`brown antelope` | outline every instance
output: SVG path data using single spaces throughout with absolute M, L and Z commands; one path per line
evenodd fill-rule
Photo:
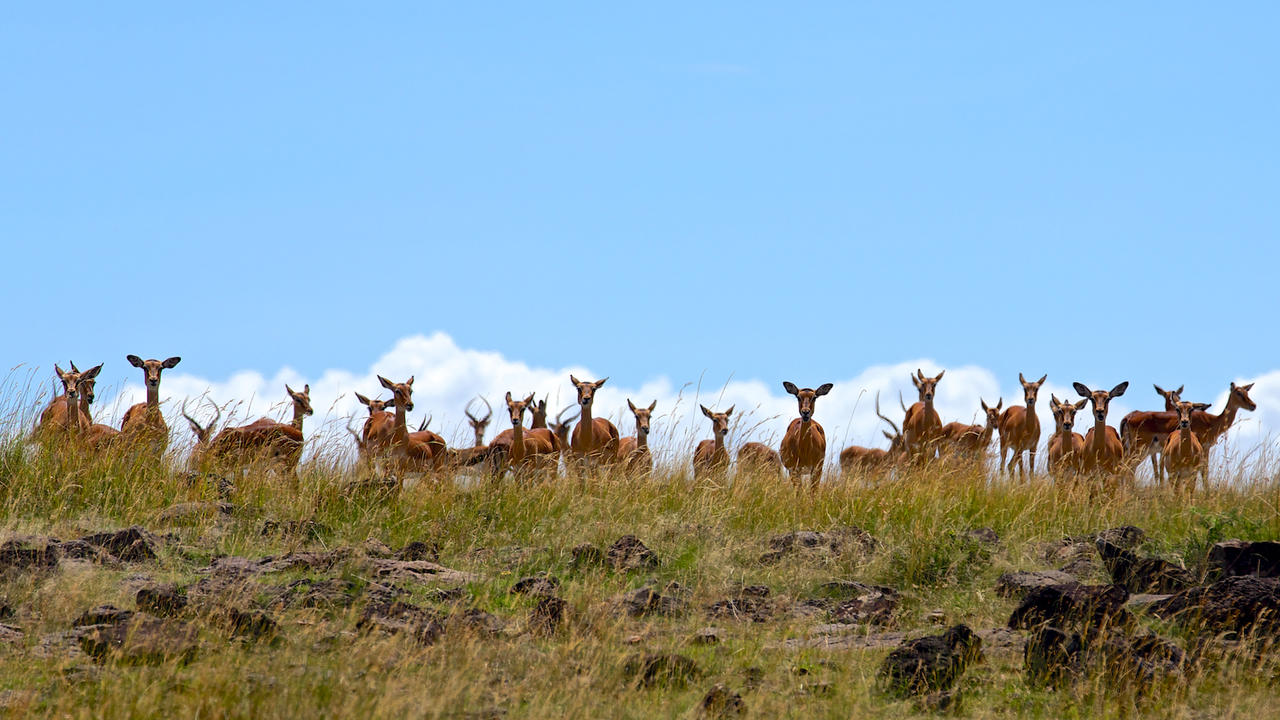
M 578 419 L 579 413 L 567 418 L 563 417 L 565 413 L 577 406 L 575 405 L 570 405 L 561 410 L 557 415 L 555 421 L 549 422 L 547 426 L 556 435 L 560 442 L 562 448 L 569 448 L 570 444 L 570 433 L 573 427 L 573 423 Z
M 905 448 L 901 431 L 895 423 L 881 413 L 878 400 L 878 391 L 875 398 L 875 411 L 877 416 L 891 427 L 894 432 L 882 431 L 883 435 L 891 442 L 888 450 L 880 448 L 869 448 L 855 445 L 844 448 L 841 452 L 839 458 L 842 473 L 848 474 L 857 471 L 868 473 L 888 470 L 905 456 Z
M 940 437 L 947 454 L 955 456 L 969 462 L 981 463 L 984 454 L 990 443 L 1001 417 L 1002 397 L 998 401 L 997 406 L 989 407 L 980 397 L 980 405 L 985 415 L 985 425 L 954 422 L 942 426 Z
M 362 448 L 361 456 L 370 459 L 387 451 L 390 447 L 394 430 L 395 418 L 393 412 L 388 412 L 388 408 L 394 409 L 395 399 L 387 400 L 371 399 L 359 393 L 355 393 L 357 400 L 368 408 L 369 414 L 364 422 L 360 433 L 358 445 Z
M 789 381 L 783 381 L 785 391 L 797 398 L 799 417 L 790 423 L 781 442 L 781 458 L 794 484 L 799 485 L 803 473 L 810 474 L 810 488 L 817 488 L 821 478 L 826 450 L 825 432 L 820 424 L 813 420 L 816 399 L 829 393 L 833 387 L 833 383 L 826 383 L 815 389 L 807 388 L 801 389 Z
M 1085 435 L 1081 466 L 1085 473 L 1113 476 L 1124 470 L 1124 448 L 1117 431 L 1106 424 L 1106 418 L 1111 400 L 1124 394 L 1128 384 L 1126 380 L 1109 391 L 1092 391 L 1086 386 L 1078 382 L 1072 384 L 1078 394 L 1091 402 L 1095 425 Z
M 1226 404 L 1222 413 L 1215 415 L 1199 410 L 1193 411 L 1191 418 L 1191 429 L 1203 447 L 1203 462 L 1199 470 L 1208 484 L 1208 459 L 1211 448 L 1222 438 L 1234 422 L 1238 410 L 1243 409 L 1251 411 L 1256 410 L 1256 403 L 1249 397 L 1249 390 L 1253 387 L 1253 383 L 1246 385 L 1237 385 L 1233 381 L 1230 385 Z M 1156 413 L 1158 424 L 1154 421 L 1147 425 L 1146 429 L 1151 432 L 1158 442 L 1161 437 L 1167 445 L 1167 437 L 1177 429 L 1176 412 Z
M 193 470 L 199 469 L 202 465 L 203 458 L 210 446 L 213 435 L 213 431 L 219 421 L 221 412 L 220 408 L 214 403 L 215 416 L 208 424 L 203 426 L 186 412 L 186 401 L 184 401 L 181 411 L 182 416 L 187 420 L 193 433 L 196 437 L 196 444 L 192 449 L 188 461 L 188 467 Z
M 1090 401 L 1083 399 L 1074 404 L 1060 401 L 1051 393 L 1051 409 L 1055 422 L 1055 430 L 1049 441 L 1048 448 L 1048 471 L 1058 477 L 1068 473 L 1077 473 L 1081 471 L 1086 438 L 1073 431 L 1075 416 Z
M 515 400 L 508 391 L 505 398 L 512 426 L 508 443 L 507 458 L 512 469 L 518 472 L 532 463 L 546 463 L 548 458 L 554 459 L 559 449 L 554 435 L 547 428 L 524 430 L 523 425 L 523 416 L 525 411 L 534 401 L 534 393 L 523 400 Z M 500 440 L 496 438 L 491 447 Z
M 628 473 L 649 473 L 652 469 L 652 459 L 648 445 L 648 436 L 650 431 L 652 414 L 656 407 L 656 400 L 646 408 L 637 408 L 628 397 L 627 404 L 635 419 L 636 425 L 636 435 L 620 439 L 618 447 L 618 460 L 624 463 Z
M 739 472 L 748 472 L 762 475 L 766 474 L 780 476 L 784 467 L 780 453 L 762 442 L 746 442 L 739 449 L 737 459 Z
M 431 446 L 424 442 L 414 440 L 407 428 L 407 413 L 413 410 L 412 394 L 413 376 L 403 383 L 395 383 L 379 375 L 378 379 L 381 385 L 392 392 L 395 405 L 392 439 L 389 449 L 392 464 L 399 472 L 425 472 L 434 468 L 435 464 L 433 452 Z
M 78 433 L 90 425 L 88 405 L 93 402 L 96 377 L 102 369 L 101 364 L 81 373 L 72 361 L 70 371 L 64 371 L 55 363 L 55 371 L 63 386 L 63 394 L 54 398 L 42 413 L 37 428 L 37 435 L 48 436 L 62 432 L 72 431 Z
M 1047 374 L 1042 376 L 1038 381 L 1028 382 L 1020 372 L 1019 380 L 1024 392 L 1024 406 L 1013 405 L 1004 411 L 1000 418 L 999 427 L 1001 454 L 1000 468 L 1012 477 L 1014 464 L 1017 465 L 1020 478 L 1034 477 L 1035 457 L 1041 434 L 1040 424 L 1035 408 L 1039 389 L 1047 378 Z M 1013 455 L 1006 465 L 1006 451 L 1013 450 Z M 1027 463 L 1024 469 L 1022 455 L 1025 451 L 1027 455 Z
M 527 430 L 522 430 L 521 434 L 524 438 L 525 447 L 532 449 L 534 455 L 559 454 L 563 448 L 558 436 L 547 427 L 546 418 L 545 401 L 537 402 L 532 401 L 535 395 L 531 394 L 524 404 L 531 412 L 531 427 Z M 504 455 L 513 464 L 518 462 L 514 455 L 515 429 L 514 427 L 501 431 L 488 446 L 489 453 L 495 464 L 493 468 L 496 473 L 501 471 L 500 461 Z M 508 411 L 513 413 L 508 391 Z M 543 458 L 539 462 L 543 462 L 547 459 Z
M 1179 400 L 1175 404 L 1178 425 L 1176 430 L 1170 434 L 1163 448 L 1163 460 L 1175 490 L 1180 493 L 1185 479 L 1190 478 L 1190 491 L 1194 493 L 1198 475 L 1203 465 L 1207 463 L 1207 450 L 1192 429 L 1192 416 L 1195 411 L 1205 412 L 1210 405 L 1206 403 L 1192 403 Z M 1206 472 L 1205 490 L 1208 491 L 1208 477 Z
M 1165 474 L 1162 456 L 1163 447 L 1167 437 L 1168 421 L 1168 413 L 1176 413 L 1176 404 L 1179 400 L 1185 386 L 1180 386 L 1177 390 L 1167 391 L 1157 385 L 1153 385 L 1154 389 L 1165 401 L 1164 411 L 1133 411 L 1123 417 L 1118 429 L 1129 460 L 1139 464 L 1144 455 L 1150 459 L 1154 479 L 1158 483 L 1163 481 Z
M 219 462 L 226 461 L 242 464 L 256 456 L 264 456 L 283 465 L 284 469 L 291 472 L 296 470 L 303 448 L 304 438 L 302 429 L 304 417 L 314 414 L 309 397 L 309 384 L 305 385 L 302 392 L 295 391 L 286 384 L 286 390 L 293 404 L 293 420 L 287 424 L 264 417 L 247 425 L 223 429 L 213 440 L 204 456 Z
M 715 413 L 706 407 L 700 405 L 702 413 L 713 423 L 713 440 L 701 440 L 696 447 L 693 459 L 694 478 L 699 479 L 723 475 L 727 469 L 730 461 L 726 445 L 726 440 L 729 429 L 729 419 L 733 412 L 735 405 L 722 413 Z
M 940 372 L 936 377 L 927 378 L 919 368 L 916 374 L 912 376 L 912 381 L 918 391 L 919 400 L 907 409 L 903 424 L 903 439 L 908 454 L 920 462 L 932 459 L 937 451 L 936 442 L 940 434 L 942 425 L 940 417 L 934 408 L 936 388 L 946 371 Z
M 474 440 L 473 447 L 477 448 L 481 448 L 485 447 L 484 437 L 487 427 L 491 421 L 492 415 L 492 408 L 486 398 L 479 396 L 479 398 L 484 404 L 487 410 L 486 414 L 483 418 L 479 418 L 472 414 L 470 408 L 476 398 L 473 398 L 463 410 L 474 432 Z
M 159 454 L 163 454 L 167 448 L 169 440 L 169 429 L 160 410 L 159 389 L 162 370 L 174 368 L 182 358 L 175 356 L 162 361 L 154 359 L 142 360 L 138 355 L 127 355 L 127 359 L 133 366 L 143 370 L 146 399 L 144 403 L 135 404 L 126 410 L 121 425 L 121 432 L 131 440 L 144 439 Z
M 574 455 L 584 461 L 609 462 L 616 460 L 619 435 L 617 428 L 605 418 L 592 418 L 592 411 L 595 392 L 608 381 L 607 377 L 597 381 L 580 381 L 571 375 L 570 379 L 577 391 L 578 402 L 581 407 L 580 420 L 572 432 L 570 447 Z

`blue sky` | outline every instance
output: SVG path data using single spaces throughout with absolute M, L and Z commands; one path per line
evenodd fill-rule
M 0 297 L 12 312 L 0 358 L 6 365 L 107 362 L 106 381 L 137 380 L 123 355 L 184 356 L 181 370 L 211 379 L 290 368 L 310 378 L 329 368 L 365 369 L 403 338 L 443 331 L 462 348 L 489 350 L 536 367 L 585 366 L 635 388 L 651 378 L 791 380 L 805 387 L 914 357 L 985 368 L 1012 387 L 1019 371 L 1109 386 L 1126 378 L 1151 399 L 1150 383 L 1186 384 L 1196 398 L 1215 398 L 1230 380 L 1276 370 L 1280 341 L 1274 329 L 1280 105 L 1276 5 L 1082 4 L 1053 9 L 1023 4 L 775 7 L 767 4 L 501 7 L 386 3 L 373 10 L 313 3 L 221 4 L 213 10 L 159 4 L 10 7 L 0 23 L 0 222 L 9 270 Z

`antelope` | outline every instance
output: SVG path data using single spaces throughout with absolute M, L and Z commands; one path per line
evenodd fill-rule
M 55 372 L 63 386 L 63 394 L 55 397 L 41 414 L 37 430 L 37 435 L 46 436 L 59 432 L 72 431 L 78 433 L 88 427 L 90 423 L 87 408 L 94 398 L 94 387 L 97 376 L 102 368 L 101 364 L 81 373 L 72 361 L 70 371 L 64 371 L 55 363 Z
M 515 400 L 508 390 L 505 398 L 512 426 L 507 455 L 510 466 L 517 472 L 530 463 L 556 455 L 558 448 L 554 435 L 546 428 L 526 431 L 523 427 L 523 416 L 525 411 L 534 401 L 534 393 L 523 400 Z
M 433 450 L 428 443 L 414 440 L 407 428 L 407 412 L 413 410 L 412 394 L 413 376 L 403 383 L 395 383 L 379 375 L 377 377 L 381 385 L 392 392 L 395 405 L 395 409 L 392 438 L 389 448 L 392 458 L 392 463 L 402 472 L 426 472 L 435 466 Z
M 456 459 L 456 455 L 450 451 L 444 438 L 440 435 L 426 428 L 432 419 L 430 415 L 420 423 L 417 430 L 409 433 L 410 441 L 415 442 L 426 443 L 432 451 L 433 460 L 436 468 L 442 467 L 452 459 Z
M 700 405 L 702 413 L 713 423 L 713 440 L 701 440 L 696 447 L 693 459 L 694 477 L 698 479 L 721 475 L 726 471 L 729 464 L 729 457 L 725 443 L 729 429 L 729 419 L 733 412 L 735 405 L 722 413 L 714 413 L 705 406 Z
M 903 424 L 903 438 L 906 451 L 919 462 L 923 462 L 933 457 L 936 451 L 934 444 L 940 433 L 942 425 L 940 418 L 934 407 L 934 401 L 937 385 L 945 374 L 945 370 L 933 378 L 927 378 L 919 368 L 916 374 L 912 376 L 912 381 L 918 391 L 919 400 L 907 409 Z
M 1184 479 L 1191 478 L 1190 491 L 1194 493 L 1198 475 L 1202 466 L 1207 463 L 1207 449 L 1192 429 L 1192 416 L 1195 411 L 1205 412 L 1210 405 L 1206 403 L 1191 403 L 1179 399 L 1175 403 L 1177 418 L 1177 430 L 1169 434 L 1164 446 L 1162 455 L 1175 491 L 1180 492 Z M 1208 489 L 1208 477 L 1206 472 L 1205 478 L 1206 492 Z
M 1165 474 L 1162 452 L 1168 426 L 1168 414 L 1176 412 L 1176 404 L 1180 399 L 1185 386 L 1181 386 L 1176 390 L 1168 391 L 1153 383 L 1154 390 L 1165 400 L 1164 411 L 1133 411 L 1124 416 L 1120 422 L 1119 431 L 1128 456 L 1139 461 L 1144 454 L 1150 459 L 1154 479 L 1158 483 L 1163 481 Z
M 197 440 L 195 445 L 192 449 L 188 461 L 188 467 L 194 470 L 201 466 L 203 457 L 209 448 L 213 437 L 213 431 L 220 418 L 221 409 L 214 403 L 215 416 L 207 425 L 203 426 L 186 412 L 186 401 L 184 401 L 181 411 L 182 416 L 186 419 Z
M 739 449 L 737 458 L 739 472 L 746 471 L 760 474 L 781 475 L 784 467 L 780 453 L 762 442 L 746 442 Z
M 568 418 L 563 418 L 564 414 L 575 407 L 575 405 L 570 405 L 561 410 L 557 415 L 555 422 L 548 422 L 548 428 L 552 430 L 559 440 L 562 448 L 568 448 L 570 445 L 570 432 L 573 426 L 572 424 L 580 416 L 576 414 Z
M 648 436 L 650 431 L 652 414 L 656 407 L 656 400 L 646 408 L 637 408 L 628 397 L 627 404 L 635 419 L 636 425 L 636 435 L 623 438 L 619 441 L 618 450 L 618 461 L 624 462 L 628 472 L 638 472 L 649 473 L 652 469 L 652 459 L 648 445 Z
M 1078 433 L 1073 432 L 1074 420 L 1077 412 L 1083 409 L 1089 401 L 1085 398 L 1074 404 L 1057 400 L 1055 395 L 1051 394 L 1051 409 L 1055 422 L 1055 430 L 1049 441 L 1048 448 L 1048 470 L 1058 477 L 1066 472 L 1079 472 L 1082 468 L 1085 443 L 1085 438 Z
M 357 400 L 368 408 L 369 415 L 364 422 L 357 443 L 362 457 L 370 459 L 379 454 L 386 451 L 390 446 L 395 424 L 394 414 L 387 411 L 388 407 L 394 409 L 395 399 L 385 400 L 371 399 L 359 393 L 355 393 Z
M 242 463 L 252 454 L 263 453 L 278 461 L 289 471 L 295 471 L 302 453 L 304 438 L 302 430 L 304 417 L 314 415 L 309 396 L 309 384 L 305 385 L 302 392 L 295 391 L 286 384 L 285 388 L 293 404 L 293 422 L 286 424 L 265 417 L 247 425 L 224 429 L 214 438 L 204 456 L 218 459 L 233 458 Z
M 592 418 L 592 411 L 595 393 L 609 378 L 596 381 L 580 381 L 570 374 L 570 379 L 577 391 L 578 402 L 581 407 L 580 420 L 573 430 L 570 445 L 573 454 L 586 462 L 593 460 L 601 462 L 609 462 L 616 459 L 619 434 L 615 426 L 605 418 Z
M 521 432 L 526 448 L 534 448 L 534 454 L 541 455 L 550 453 L 558 455 L 563 447 L 558 436 L 547 427 L 546 418 L 545 401 L 535 402 L 531 393 L 523 404 L 531 410 L 531 428 Z M 495 473 L 500 472 L 500 460 L 504 453 L 512 463 L 518 462 L 514 455 L 516 438 L 515 425 L 511 428 L 503 431 L 488 445 L 489 453 L 495 463 L 493 468 Z M 509 391 L 508 393 L 508 410 L 513 413 Z
M 1254 383 L 1246 385 L 1238 385 L 1232 382 L 1229 387 L 1228 397 L 1223 412 L 1217 415 L 1200 410 L 1193 411 L 1191 417 L 1191 429 L 1196 435 L 1204 450 L 1200 472 L 1208 484 L 1208 459 L 1211 448 L 1227 431 L 1234 422 L 1238 410 L 1243 409 L 1254 411 L 1257 407 L 1248 394 Z M 1161 440 L 1167 445 L 1167 437 L 1177 429 L 1176 412 L 1155 413 L 1157 417 L 1146 425 L 1146 429 L 1152 432 L 1157 442 Z
M 942 442 L 949 451 L 970 462 L 981 462 L 983 454 L 990 443 L 1001 417 L 1002 397 L 995 407 L 989 407 L 980 397 L 980 405 L 985 415 L 985 425 L 969 424 L 954 422 L 944 425 L 941 430 Z
M 1014 464 L 1017 465 L 1019 477 L 1024 480 L 1029 476 L 1034 477 L 1035 456 L 1041 433 L 1040 423 L 1034 408 L 1040 387 L 1047 380 L 1047 374 L 1042 376 L 1038 381 L 1028 382 L 1020 372 L 1019 378 L 1024 394 L 1024 406 L 1011 405 L 1001 416 L 999 426 L 1001 453 L 1001 469 L 1012 477 Z M 1008 449 L 1013 449 L 1013 456 L 1006 465 L 1005 459 Z M 1022 455 L 1025 450 L 1027 454 L 1027 465 L 1024 469 Z
M 121 425 L 121 432 L 131 438 L 145 437 L 158 454 L 163 454 L 167 448 L 169 440 L 169 429 L 160 410 L 159 395 L 159 388 L 162 370 L 174 368 L 182 358 L 175 356 L 162 361 L 154 359 L 142 360 L 139 356 L 130 354 L 125 357 L 132 365 L 143 370 L 146 399 L 144 403 L 135 404 L 126 410 Z
M 491 420 L 492 416 L 492 408 L 486 398 L 479 396 L 479 398 L 485 405 L 487 409 L 487 414 L 482 418 L 478 418 L 472 414 L 470 408 L 476 398 L 473 398 L 463 410 L 475 434 L 473 448 L 482 448 L 486 446 L 484 439 L 485 431 Z
M 879 392 L 875 398 L 875 411 L 877 416 L 891 427 L 894 432 L 882 431 L 883 435 L 890 441 L 890 449 L 871 448 L 854 445 L 844 448 L 841 452 L 839 458 L 842 473 L 849 473 L 859 470 L 865 473 L 878 470 L 887 470 L 905 456 L 905 448 L 901 431 L 895 423 L 881 413 L 879 406 Z
M 825 432 L 820 424 L 812 419 L 817 398 L 828 394 L 833 387 L 833 383 L 826 383 L 815 389 L 807 388 L 801 389 L 788 381 L 783 381 L 785 391 L 797 398 L 799 417 L 790 423 L 783 437 L 780 456 L 794 484 L 799 485 L 802 473 L 810 473 L 810 488 L 816 488 L 820 482 L 826 450 Z
M 1088 473 L 1115 475 L 1121 471 L 1124 465 L 1124 448 L 1117 431 L 1106 424 L 1106 418 L 1111 400 L 1124 394 L 1128 384 L 1126 380 L 1109 391 L 1092 391 L 1086 386 L 1078 382 L 1073 383 L 1073 387 L 1080 396 L 1091 401 L 1095 423 L 1085 436 L 1081 468 Z

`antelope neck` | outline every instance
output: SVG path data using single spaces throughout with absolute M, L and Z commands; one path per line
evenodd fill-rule
M 300 432 L 303 430 L 303 423 L 304 413 L 300 405 L 295 402 L 294 405 L 294 415 L 291 425 Z M 402 420 L 404 416 L 400 416 Z

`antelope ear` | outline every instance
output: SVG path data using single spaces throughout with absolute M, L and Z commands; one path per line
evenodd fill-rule
M 602 379 L 595 382 L 594 385 L 597 389 L 601 387 L 606 383 L 609 378 L 606 377 Z
M 1038 386 L 1044 383 L 1047 379 L 1047 373 L 1046 373 L 1042 375 L 1042 376 L 1035 384 Z
M 945 373 L 945 369 L 944 371 L 940 371 L 940 373 L 934 378 L 935 382 L 936 382 L 940 381 Z
M 913 374 L 911 377 L 913 384 L 917 389 L 921 387 L 921 382 L 920 378 Z
M 531 393 L 525 400 L 524 402 L 527 404 L 532 404 L 534 399 L 535 394 Z
M 505 397 L 505 401 L 510 405 L 512 401 L 512 397 L 510 391 L 507 391 Z
M 1084 399 L 1074 404 L 1076 411 L 1082 410 L 1086 406 L 1089 401 L 1088 399 Z
M 816 396 L 824 396 L 828 394 L 833 388 L 833 383 L 826 383 L 818 387 L 815 391 Z
M 303 395 L 309 395 L 309 384 L 304 384 Z
M 783 386 L 786 392 L 790 394 L 795 395 L 798 393 L 798 389 L 796 385 L 789 381 L 783 381 Z
M 997 405 L 995 409 L 998 411 L 1001 410 L 1003 402 L 1001 396 L 998 400 L 998 401 Z
M 1242 387 L 1243 390 L 1248 391 L 1253 387 L 1255 383 L 1249 383 L 1249 384 Z
M 735 406 L 731 406 L 725 413 L 726 417 L 732 414 L 736 405 Z
M 1177 395 L 1181 396 L 1181 395 L 1184 391 L 1185 385 L 1181 385 L 1175 392 Z
M 709 418 L 713 418 L 713 415 L 711 411 L 703 405 L 700 405 L 701 410 L 704 415 Z
M 1061 402 L 1057 399 L 1055 394 L 1051 393 L 1051 407 L 1056 408 L 1061 405 Z
M 887 431 L 882 431 L 883 435 L 892 442 L 895 438 L 895 436 Z
M 292 390 L 290 386 L 286 383 L 286 391 L 289 395 L 293 396 L 297 396 L 295 395 L 299 394 Z
M 571 382 L 575 387 L 581 384 L 579 380 L 577 380 L 575 376 L 572 373 L 570 376 L 570 380 Z
M 655 399 L 648 408 L 650 412 L 653 412 L 656 408 L 657 402 Z
M 130 354 L 126 356 L 127 361 L 133 366 L 139 368 L 143 368 L 143 360 L 139 356 Z
M 84 372 L 82 376 L 82 380 L 90 380 L 96 378 L 103 366 L 103 364 L 98 364 L 100 365 L 94 367 L 89 370 Z
M 628 406 L 630 410 L 634 413 L 636 411 L 636 407 L 630 399 L 628 397 L 627 402 Z
M 57 363 L 55 363 L 55 371 L 59 379 L 67 373 L 59 367 Z M 1233 390 L 1234 388 L 1234 382 L 1233 384 Z
M 1019 375 L 1019 380 L 1021 384 L 1026 385 L 1027 383 L 1022 372 L 1020 372 Z
M 1073 382 L 1073 387 L 1078 394 L 1085 398 L 1091 398 L 1091 392 L 1088 387 L 1079 382 Z
M 355 395 L 360 403 L 366 406 L 370 406 L 370 401 L 368 398 L 357 392 Z
M 414 376 L 412 376 L 406 381 L 405 385 L 412 386 L 414 383 Z
M 1197 403 L 1193 405 L 1193 410 L 1206 411 L 1211 407 L 1211 403 Z
M 984 412 L 989 411 L 990 409 L 987 404 L 986 404 L 984 399 L 980 398 L 980 405 Z
M 380 375 L 378 375 L 377 378 L 382 386 L 387 389 L 394 391 L 395 387 L 393 383 L 387 379 Z
M 1111 398 L 1122 396 L 1126 390 L 1130 382 L 1126 381 L 1116 386 L 1111 390 L 1109 394 Z
M 178 364 L 181 360 L 181 356 L 175 356 L 167 359 L 162 363 L 162 367 L 166 369 L 171 369 Z

